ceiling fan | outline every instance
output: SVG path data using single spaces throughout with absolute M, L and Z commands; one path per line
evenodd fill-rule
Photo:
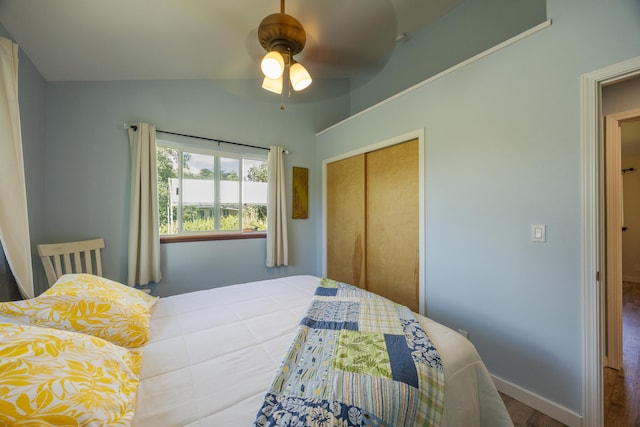
M 251 37 L 247 39 L 247 48 L 254 64 L 258 62 L 262 71 L 260 77 L 262 88 L 285 97 L 298 93 L 300 101 L 343 95 L 345 80 L 350 90 L 367 84 L 385 67 L 394 50 L 399 44 L 408 40 L 412 33 L 440 15 L 431 13 L 437 11 L 432 3 L 413 0 L 355 0 L 289 1 L 285 13 L 285 0 L 280 0 L 280 11 L 266 16 L 252 32 Z M 450 3 L 463 0 L 446 0 Z M 313 90 L 312 85 L 319 85 Z
M 312 79 L 305 67 L 293 58 L 304 49 L 306 42 L 306 33 L 301 23 L 294 17 L 285 13 L 285 0 L 280 0 L 280 13 L 274 13 L 269 15 L 262 20 L 258 29 L 258 38 L 261 45 L 267 52 L 261 62 L 261 69 L 264 75 L 262 86 L 264 89 L 278 94 L 282 94 L 285 83 L 296 91 L 304 90 L 312 83 Z

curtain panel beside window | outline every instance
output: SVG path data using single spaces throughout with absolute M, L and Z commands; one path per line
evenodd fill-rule
M 21 294 L 26 298 L 34 298 L 33 278 L 25 180 L 18 96 L 18 45 L 7 39 L 0 37 L 0 237 L 8 263 L 14 275 Z
M 288 266 L 288 258 L 286 192 L 284 168 L 283 155 L 284 149 L 279 146 L 271 146 L 268 155 L 268 185 L 267 214 L 266 263 L 266 267 Z
M 161 268 L 157 184 L 156 137 L 155 127 L 146 123 L 137 123 L 137 126 L 129 126 L 129 135 L 131 154 L 131 182 L 128 255 L 128 285 L 145 285 L 151 282 L 158 282 L 162 279 Z

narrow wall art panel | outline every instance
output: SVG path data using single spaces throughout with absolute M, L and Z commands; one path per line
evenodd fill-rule
M 293 219 L 308 219 L 308 168 L 297 167 L 293 167 L 293 192 L 292 196 L 293 200 L 293 211 L 292 215 Z

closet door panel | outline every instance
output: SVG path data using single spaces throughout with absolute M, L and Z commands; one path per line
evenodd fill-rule
M 326 170 L 327 184 L 327 276 L 332 279 L 361 287 L 365 286 L 365 245 L 366 241 L 365 228 L 365 155 L 362 154 L 328 164 Z
M 366 267 L 367 289 L 408 307 L 417 312 L 419 308 L 418 288 L 419 274 L 419 201 L 418 197 L 419 181 L 418 139 L 366 153 Z

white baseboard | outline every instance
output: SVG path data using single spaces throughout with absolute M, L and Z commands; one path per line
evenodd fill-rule
M 640 276 L 634 276 L 628 275 L 630 276 L 624 275 L 623 277 L 623 281 L 631 282 L 636 283 L 640 283 Z
M 491 375 L 494 383 L 499 391 L 564 424 L 570 427 L 581 427 L 583 419 L 582 416 L 572 411 L 549 400 L 512 383 L 495 376 Z

